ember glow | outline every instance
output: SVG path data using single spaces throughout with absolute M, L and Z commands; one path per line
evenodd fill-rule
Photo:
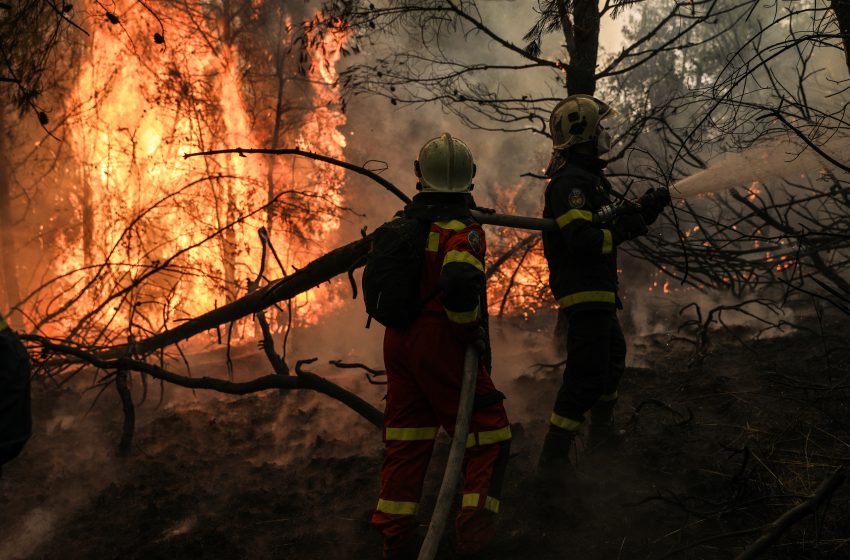
M 131 1 L 109 8 L 122 20 L 120 25 L 98 24 L 91 29 L 91 45 L 67 103 L 69 140 L 77 170 L 70 182 L 72 205 L 80 227 L 69 229 L 53 271 L 63 279 L 60 292 L 39 315 L 57 317 L 44 327 L 47 333 L 122 328 L 124 336 L 155 332 L 243 296 L 259 273 L 261 250 L 258 228 L 267 227 L 284 270 L 269 256 L 265 276 L 273 279 L 292 272 L 337 244 L 343 173 L 338 167 L 288 158 L 275 160 L 235 155 L 183 158 L 186 153 L 228 148 L 263 146 L 270 135 L 258 107 L 249 107 L 245 76 L 248 65 L 236 42 L 208 41 L 224 34 L 209 20 L 168 5 L 158 8 L 158 16 L 169 23 L 166 45 L 151 41 L 153 20 Z M 309 61 L 303 71 L 307 79 L 302 102 L 311 106 L 291 122 L 284 122 L 281 143 L 343 159 L 344 139 L 335 66 L 347 37 L 343 31 L 312 38 L 308 27 L 303 47 Z M 322 287 L 294 300 L 295 319 L 309 323 L 340 302 L 331 287 Z M 102 8 L 92 3 L 90 12 L 102 14 Z M 254 329 L 248 321 L 239 328 Z

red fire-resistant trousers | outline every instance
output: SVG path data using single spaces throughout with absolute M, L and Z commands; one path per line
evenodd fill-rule
M 382 469 L 380 498 L 371 522 L 384 534 L 384 559 L 401 558 L 414 542 L 417 512 L 424 478 L 439 426 L 444 427 L 451 435 L 455 424 L 462 378 L 465 344 L 452 329 L 452 325 L 445 316 L 423 315 L 407 329 L 387 329 L 384 341 L 384 355 L 388 381 L 384 439 L 386 447 L 386 456 Z M 508 455 L 511 433 L 501 394 L 495 388 L 485 368 L 480 365 L 476 383 L 476 399 L 465 456 L 462 506 L 456 524 L 459 552 L 470 553 L 480 550 L 492 537 L 495 515 L 499 510 L 500 489 Z

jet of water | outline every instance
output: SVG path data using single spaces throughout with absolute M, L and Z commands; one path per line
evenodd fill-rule
M 810 148 L 804 150 L 799 140 L 756 145 L 739 153 L 726 153 L 712 160 L 707 169 L 700 171 L 677 182 L 671 188 L 671 194 L 675 197 L 688 198 L 703 194 L 722 191 L 737 187 L 748 187 L 755 182 L 769 184 L 784 180 L 798 180 L 813 176 L 835 168 L 832 164 L 824 160 Z M 824 151 L 833 155 L 840 154 L 837 159 L 841 160 L 850 148 L 850 138 L 841 137 L 830 140 L 824 147 Z

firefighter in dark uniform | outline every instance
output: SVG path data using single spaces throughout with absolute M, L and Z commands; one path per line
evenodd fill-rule
M 18 456 L 31 434 L 30 366 L 27 352 L 17 335 L 10 329 L 3 316 L 0 314 L 0 467 Z
M 575 437 L 590 411 L 589 448 L 616 443 L 618 435 L 614 427 L 613 412 L 618 399 L 618 387 L 625 367 L 626 345 L 616 312 L 622 306 L 618 297 L 617 248 L 621 243 L 647 233 L 647 228 L 671 201 L 667 189 L 651 189 L 639 200 L 641 212 L 625 213 L 611 223 L 594 223 L 593 214 L 612 202 L 610 184 L 602 173 L 607 163 L 599 157 L 610 149 L 610 136 L 602 125 L 602 120 L 613 112 L 607 104 L 589 95 L 573 95 L 560 102 L 554 109 L 550 119 L 550 129 L 553 142 L 553 156 L 547 174 L 550 180 L 545 193 L 544 217 L 555 219 L 560 231 L 543 232 L 544 252 L 550 269 L 550 287 L 568 323 L 567 340 L 567 359 L 562 385 L 556 397 L 540 459 L 540 477 L 550 486 L 570 482 L 574 473 L 568 457 Z
M 447 133 L 424 144 L 416 164 L 420 192 L 405 209 L 403 214 L 429 223 L 419 293 L 424 304 L 420 315 L 407 327 L 385 329 L 384 358 L 388 383 L 384 435 L 386 455 L 381 472 L 381 494 L 371 520 L 383 535 L 385 560 L 416 559 L 419 546 L 416 518 L 426 471 L 440 425 L 450 433 L 454 430 L 459 401 L 465 349 L 468 343 L 486 334 L 487 310 L 484 264 L 486 249 L 485 232 L 470 214 L 472 182 L 475 166 L 467 145 Z M 512 431 L 502 402 L 504 395 L 496 389 L 490 376 L 489 351 L 479 363 L 472 417 L 464 462 L 464 482 L 456 526 L 458 549 L 462 557 L 480 555 L 493 536 L 495 516 L 500 511 L 500 491 L 509 452 Z

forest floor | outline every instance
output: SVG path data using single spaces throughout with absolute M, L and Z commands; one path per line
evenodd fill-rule
M 631 336 L 632 358 L 622 386 L 618 418 L 628 438 L 617 452 L 592 452 L 579 440 L 577 458 L 584 509 L 577 522 L 540 517 L 533 481 L 534 468 L 561 370 L 528 364 L 551 342 L 544 333 L 529 333 L 522 344 L 525 366 L 497 378 L 513 422 L 514 442 L 504 490 L 495 559 L 731 559 L 759 536 L 761 528 L 814 492 L 821 481 L 850 460 L 850 365 L 846 319 L 777 337 L 752 340 L 744 329 L 714 332 L 702 363 L 689 365 L 694 347 L 665 335 Z M 35 435 L 22 455 L 4 468 L 0 489 L 0 560 L 25 559 L 380 559 L 380 538 L 367 522 L 377 497 L 382 450 L 379 431 L 349 410 L 319 394 L 270 392 L 246 397 L 228 397 L 170 389 L 160 406 L 155 386 L 139 409 L 132 456 L 120 459 L 115 452 L 121 428 L 120 406 L 111 389 L 93 406 L 93 393 L 37 387 L 34 397 Z M 816 514 L 797 523 L 763 558 L 783 559 L 850 558 L 850 481 Z M 424 528 L 435 496 L 449 441 L 442 435 L 426 483 L 421 519 Z M 358 383 L 361 394 L 380 407 L 382 387 Z M 438 558 L 453 558 L 448 543 Z

